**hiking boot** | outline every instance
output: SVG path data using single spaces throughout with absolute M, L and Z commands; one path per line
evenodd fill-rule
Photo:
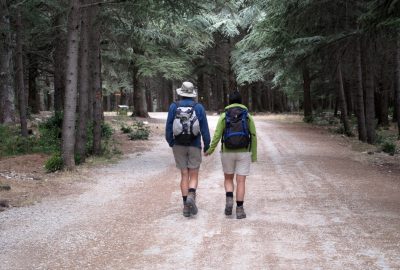
M 189 217 L 190 215 L 190 208 L 187 203 L 184 203 L 183 212 L 183 216 L 185 217 Z
M 246 218 L 246 214 L 244 210 L 243 206 L 239 206 L 237 207 L 236 208 L 236 217 L 237 219 L 241 219 Z
M 225 215 L 232 215 L 233 203 L 233 197 L 226 197 L 226 204 L 225 211 Z
M 196 193 L 194 192 L 189 192 L 187 198 L 186 203 L 188 206 L 192 215 L 196 215 L 198 211 L 196 204 Z

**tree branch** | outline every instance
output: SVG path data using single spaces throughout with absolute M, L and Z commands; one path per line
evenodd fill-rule
M 82 5 L 81 4 L 81 8 L 85 8 L 95 6 L 97 5 L 100 6 L 104 4 L 117 4 L 122 3 L 128 1 L 126 0 L 121 0 L 117 1 L 110 1 L 102 2 L 98 2 Z

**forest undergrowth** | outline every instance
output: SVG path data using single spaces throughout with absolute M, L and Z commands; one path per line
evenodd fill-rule
M 146 142 L 152 134 L 160 135 L 161 126 L 156 122 L 149 123 L 142 119 L 138 119 L 127 116 L 105 116 L 103 128 L 103 151 L 101 156 L 88 155 L 84 164 L 77 166 L 75 171 L 63 171 L 60 155 L 61 134 L 61 117 L 44 111 L 39 115 L 33 115 L 29 122 L 30 135 L 25 139 L 20 135 L 19 127 L 11 125 L 0 125 L 0 211 L 13 207 L 23 206 L 35 203 L 47 196 L 69 194 L 74 183 L 84 181 L 83 175 L 88 172 L 94 167 L 101 166 L 116 162 L 122 158 L 124 154 L 136 153 L 146 150 L 152 142 Z M 122 127 L 129 128 L 129 133 L 123 132 Z M 91 149 L 91 141 L 89 137 L 87 148 Z M 76 163 L 79 164 L 79 157 L 75 157 Z

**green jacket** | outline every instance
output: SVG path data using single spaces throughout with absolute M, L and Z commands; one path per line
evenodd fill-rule
M 225 129 L 225 112 L 220 115 L 220 116 L 210 147 L 207 152 L 208 154 L 212 154 L 215 150 L 218 144 L 222 137 L 223 133 Z M 256 130 L 253 118 L 250 114 L 248 114 L 249 120 L 249 129 L 251 136 L 251 150 L 250 148 L 252 161 L 253 162 L 257 161 L 257 143 Z M 236 149 L 227 149 L 223 144 L 222 147 L 222 152 L 246 152 L 250 150 L 248 148 Z M 225 107 L 225 110 L 234 107 L 240 107 L 247 110 L 247 107 L 241 104 L 235 103 Z

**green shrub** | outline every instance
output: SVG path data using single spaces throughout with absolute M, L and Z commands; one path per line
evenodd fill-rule
M 121 127 L 121 131 L 124 133 L 131 133 L 133 130 L 133 128 L 129 126 L 127 126 L 124 124 L 122 124 Z
M 394 155 L 396 151 L 396 144 L 392 141 L 387 140 L 383 142 L 381 146 L 382 151 L 391 155 Z
M 331 117 L 328 119 L 328 123 L 331 125 L 336 125 L 340 124 L 340 119 L 336 117 Z
M 14 126 L 0 125 L 0 156 L 5 156 L 25 154 L 35 152 L 37 143 L 37 139 L 33 136 L 23 137 L 20 134 L 20 129 Z
M 47 172 L 54 172 L 62 169 L 63 167 L 63 161 L 61 156 L 58 152 L 57 154 L 55 154 L 48 159 L 45 164 L 45 168 Z
M 347 133 L 345 130 L 344 126 L 342 125 L 340 125 L 333 129 L 329 129 L 335 133 L 340 134 L 341 134 L 345 135 L 349 137 L 353 137 L 354 135 L 352 131 L 350 129 Z
M 49 118 L 45 121 L 40 124 L 43 128 L 50 129 L 55 129 L 57 128 L 61 132 L 63 120 L 63 113 L 58 111 L 54 113 L 54 115 Z
M 36 151 L 38 152 L 53 153 L 60 152 L 61 148 L 62 127 L 63 115 L 61 112 L 56 112 L 54 115 L 42 123 L 39 124 L 39 131 L 40 135 L 39 137 Z
M 18 135 L 16 138 L 15 144 L 14 147 L 14 154 L 26 154 L 30 153 L 35 152 L 36 148 L 37 141 L 35 137 L 32 136 L 24 137 Z
M 338 127 L 334 129 L 334 132 L 338 134 L 345 134 L 345 130 L 343 126 L 342 125 L 338 126 Z
M 304 117 L 303 120 L 305 123 L 313 123 L 314 119 L 313 116 L 306 116 L 308 117 Z
M 101 136 L 103 139 L 107 140 L 111 138 L 114 132 L 114 130 L 110 124 L 106 123 L 103 122 L 101 127 L 102 131 Z
M 126 107 L 119 107 L 117 110 L 117 115 L 122 115 L 126 116 L 128 113 L 128 109 L 130 108 Z
M 148 140 L 150 133 L 150 128 L 140 121 L 133 123 L 133 131 L 129 133 L 128 137 L 132 140 Z
M 102 141 L 102 145 L 107 147 L 109 145 L 108 141 L 111 139 L 112 135 L 114 132 L 113 128 L 107 123 L 103 123 L 101 127 L 101 133 Z M 88 154 L 92 154 L 93 152 L 93 122 L 90 122 L 87 128 L 87 136 L 86 151 Z
M 376 138 L 375 143 L 378 144 L 383 144 L 386 140 L 385 135 L 384 137 L 381 133 L 377 132 L 376 134 Z
M 82 159 L 81 155 L 80 155 L 76 153 L 75 153 L 74 157 L 74 161 L 76 165 L 78 165 L 82 164 Z
M 329 123 L 327 119 L 323 118 L 318 117 L 320 118 L 316 118 L 312 121 L 317 125 L 321 126 L 325 126 L 329 125 Z

